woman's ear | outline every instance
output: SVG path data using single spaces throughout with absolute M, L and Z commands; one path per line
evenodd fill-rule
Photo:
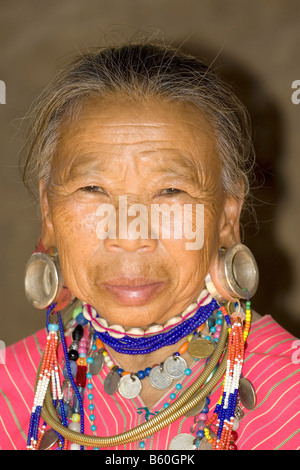
M 51 213 L 48 196 L 45 182 L 40 179 L 39 184 L 40 207 L 41 213 L 41 240 L 45 248 L 48 249 L 56 246 L 56 241 L 55 237 L 53 224 L 52 222 Z
M 211 294 L 220 299 L 226 299 L 230 301 L 234 300 L 228 293 L 222 284 L 219 278 L 219 256 L 221 251 L 227 250 L 234 245 L 241 242 L 240 237 L 240 216 L 243 204 L 243 200 L 239 200 L 233 197 L 227 197 L 225 200 L 219 224 L 219 238 L 218 249 L 213 258 L 210 266 L 208 275 L 206 279 L 207 287 L 210 287 Z
M 219 248 L 224 247 L 228 248 L 233 245 L 241 242 L 240 229 L 240 218 L 243 205 L 243 199 L 239 199 L 232 197 L 226 197 L 224 204 L 223 209 L 220 220 L 219 227 Z

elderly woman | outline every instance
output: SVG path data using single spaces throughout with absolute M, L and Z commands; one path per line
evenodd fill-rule
M 250 299 L 258 287 L 258 271 L 254 257 L 240 239 L 240 216 L 249 192 L 248 174 L 254 162 L 247 113 L 230 88 L 205 65 L 196 59 L 161 46 L 138 44 L 95 51 L 79 57 L 56 76 L 36 103 L 32 117 L 24 175 L 30 190 L 39 192 L 41 215 L 41 237 L 26 267 L 25 286 L 27 297 L 37 308 L 46 309 L 46 328 L 8 349 L 6 365 L 1 367 L 0 447 L 7 449 L 146 449 L 150 450 L 209 449 L 295 449 L 299 446 L 299 370 L 293 359 L 294 338 L 280 327 L 269 315 L 262 317 L 252 311 Z

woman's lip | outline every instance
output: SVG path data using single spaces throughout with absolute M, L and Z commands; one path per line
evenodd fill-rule
M 120 277 L 108 280 L 102 284 L 116 286 L 141 287 L 146 285 L 159 283 L 163 281 L 159 279 L 152 279 L 143 277 L 124 276 Z
M 163 287 L 165 283 L 163 282 L 156 282 L 154 283 L 135 286 L 129 285 L 123 285 L 101 284 L 112 296 L 118 303 L 122 305 L 133 306 L 139 306 L 145 304 L 151 300 Z

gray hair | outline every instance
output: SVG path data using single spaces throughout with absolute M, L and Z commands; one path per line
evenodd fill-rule
M 203 112 L 214 131 L 218 153 L 222 164 L 222 183 L 225 194 L 240 199 L 246 198 L 249 194 L 249 176 L 253 167 L 254 155 L 251 134 L 250 120 L 247 111 L 229 85 L 222 80 L 209 66 L 195 58 L 164 45 L 137 43 L 115 47 L 105 48 L 79 55 L 54 76 L 52 80 L 35 102 L 29 114 L 30 122 L 24 155 L 25 159 L 22 170 L 24 184 L 33 195 L 37 195 L 37 181 L 42 178 L 47 181 L 50 177 L 51 163 L 59 137 L 60 126 L 65 119 L 75 117 L 86 100 L 96 95 L 100 97 L 121 93 L 138 98 L 153 96 L 166 100 L 188 103 Z

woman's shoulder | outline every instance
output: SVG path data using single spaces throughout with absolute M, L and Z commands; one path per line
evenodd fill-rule
M 37 371 L 46 342 L 47 335 L 45 328 L 32 335 L 6 348 L 3 362 L 0 366 L 0 448 L 7 450 L 13 449 L 18 450 L 25 449 L 29 422 L 34 395 L 34 389 Z
M 290 357 L 294 355 L 296 346 L 300 344 L 298 339 L 284 328 L 270 315 L 260 315 L 254 312 L 254 321 L 251 328 L 246 347 L 248 351 L 256 354 L 261 353 L 267 355 L 284 355 Z
M 240 443 L 239 449 L 297 449 L 299 445 L 300 419 L 300 341 L 287 331 L 270 315 L 265 315 L 253 322 L 246 346 L 243 373 L 253 386 L 256 394 L 256 405 L 251 411 L 244 409 L 247 418 L 241 422 Z

